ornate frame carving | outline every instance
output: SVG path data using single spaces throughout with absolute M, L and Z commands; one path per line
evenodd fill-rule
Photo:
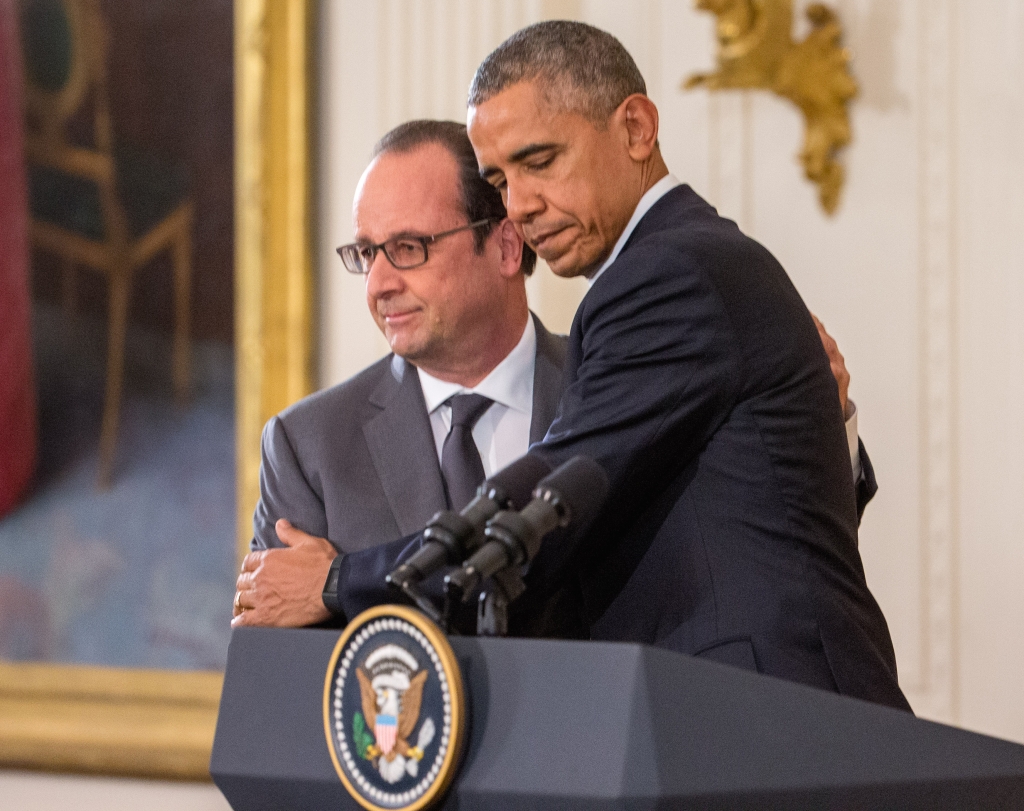
M 235 0 L 236 420 L 239 539 L 240 554 L 245 550 L 258 489 L 261 428 L 267 418 L 312 389 L 313 375 L 310 131 L 313 0 Z M 26 663 L 0 663 L 0 766 L 184 779 L 209 779 L 208 766 L 222 681 L 221 673 L 102 668 Z

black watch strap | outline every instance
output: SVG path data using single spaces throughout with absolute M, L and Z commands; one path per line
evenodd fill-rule
M 344 613 L 339 600 L 338 590 L 340 573 L 340 566 L 344 555 L 339 553 L 331 563 L 322 593 L 322 600 L 325 606 L 332 614 L 336 616 L 345 614 Z

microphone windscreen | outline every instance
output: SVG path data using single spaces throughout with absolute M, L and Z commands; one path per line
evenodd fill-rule
M 493 475 L 484 484 L 484 489 L 494 488 L 500 491 L 510 500 L 515 510 L 521 510 L 531 500 L 532 492 L 540 480 L 551 471 L 550 465 L 534 455 L 528 454 L 521 457 Z
M 539 482 L 537 486 L 537 492 L 549 489 L 557 493 L 563 503 L 570 511 L 569 519 L 571 524 L 589 523 L 597 514 L 603 505 L 608 494 L 609 484 L 608 477 L 600 464 L 588 457 L 580 455 L 569 460 Z

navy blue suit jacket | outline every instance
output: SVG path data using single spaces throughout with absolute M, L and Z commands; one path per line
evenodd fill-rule
M 684 185 L 662 197 L 640 222 L 620 255 L 586 294 L 571 328 L 560 411 L 544 440 L 529 451 L 555 466 L 580 453 L 598 460 L 609 474 L 612 495 L 593 524 L 548 537 L 531 565 L 521 607 L 526 612 L 555 593 L 572 593 L 581 626 L 591 638 L 648 643 L 898 707 L 909 708 L 897 684 L 895 658 L 885 619 L 867 587 L 857 547 L 857 508 L 836 384 L 809 313 L 778 261 Z M 347 614 L 388 598 L 378 580 L 402 552 L 402 541 L 346 557 L 341 564 L 340 592 Z

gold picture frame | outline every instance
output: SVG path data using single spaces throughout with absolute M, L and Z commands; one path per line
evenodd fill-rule
M 235 0 L 235 296 L 237 509 L 239 554 L 246 552 L 252 512 L 259 494 L 260 432 L 268 417 L 313 390 L 311 120 L 313 0 Z M 142 670 L 0 662 L 0 766 L 206 781 L 223 676 L 217 672 Z M 225 623 L 231 608 L 225 605 Z

